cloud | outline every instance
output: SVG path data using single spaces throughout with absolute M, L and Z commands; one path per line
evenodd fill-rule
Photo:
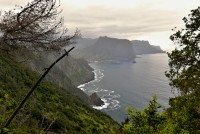
M 114 9 L 110 8 L 106 8 L 102 6 L 92 6 L 94 7 L 81 8 L 75 9 L 77 8 L 70 7 L 66 8 L 69 10 L 65 10 L 64 9 L 63 14 L 65 17 L 65 23 L 69 28 L 73 27 L 77 27 L 81 30 L 83 35 L 92 35 L 92 37 L 97 37 L 103 35 L 103 34 L 108 35 L 117 35 L 118 33 L 118 36 L 125 35 L 133 36 L 134 35 L 136 36 L 153 32 L 159 32 L 168 31 L 172 28 L 176 26 L 177 23 L 180 23 L 181 19 L 177 21 L 178 16 L 177 12 L 171 11 L 160 10 L 150 9 L 144 9 L 138 8 L 130 9 L 120 8 Z
M 191 9 L 197 8 L 197 5 L 200 5 L 200 0 L 194 0 L 190 1 L 186 0 L 148 0 L 83 0 L 60 0 L 61 4 L 61 8 L 63 9 L 62 16 L 64 16 L 65 24 L 68 29 L 69 27 L 69 32 L 73 32 L 75 28 L 79 29 L 84 37 L 95 38 L 99 36 L 108 36 L 120 38 L 133 39 L 142 39 L 142 38 L 150 40 L 156 45 L 157 44 L 165 45 L 170 43 L 169 38 L 169 34 L 172 28 L 176 26 L 179 27 L 183 26 L 182 18 L 188 14 Z M 22 6 L 33 0 L 1 0 L 0 5 L 0 9 L 4 10 L 13 9 L 15 4 L 22 5 Z

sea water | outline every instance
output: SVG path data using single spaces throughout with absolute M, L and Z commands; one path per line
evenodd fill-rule
M 95 92 L 99 95 L 104 102 L 104 106 L 94 106 L 92 107 L 103 111 L 108 114 L 114 119 L 119 122 L 122 122 L 128 116 L 126 110 L 129 105 L 135 109 L 142 109 L 149 104 L 149 102 L 152 98 L 153 95 L 157 95 L 158 101 L 162 106 L 162 108 L 166 108 L 169 106 L 168 103 L 169 98 L 174 96 L 168 83 L 170 83 L 166 77 L 164 72 L 168 70 L 168 58 L 166 54 L 147 54 L 145 55 L 140 55 L 135 59 L 136 63 L 129 61 L 110 61 L 98 62 L 90 63 L 90 65 L 94 70 L 95 78 L 94 80 L 79 86 L 78 87 L 89 95 Z

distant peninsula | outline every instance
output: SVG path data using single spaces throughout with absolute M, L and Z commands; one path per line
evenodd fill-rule
M 165 52 L 158 46 L 151 45 L 148 41 L 142 40 L 135 40 L 129 41 L 131 40 L 114 38 L 103 36 L 101 37 L 95 39 L 87 38 L 80 38 L 77 43 L 76 46 L 77 49 L 76 50 L 74 54 L 73 52 L 73 56 L 77 58 L 82 58 L 90 62 L 93 61 L 99 61 L 118 60 L 129 60 L 134 62 L 134 60 L 136 57 L 136 55 L 148 54 L 163 53 Z
M 147 41 L 141 40 L 134 40 L 132 41 L 131 41 L 133 45 L 134 51 L 136 54 L 136 55 L 147 54 L 164 53 L 164 51 L 159 47 L 161 46 L 157 46 L 149 45 L 151 44 Z
M 87 38 L 87 41 L 83 40 L 80 43 L 79 41 L 79 45 L 81 44 L 85 44 L 85 42 L 86 42 L 91 43 L 87 47 L 80 47 L 83 49 L 79 49 L 79 51 L 77 54 L 80 58 L 84 58 L 89 61 L 96 61 L 115 60 L 134 60 L 134 59 L 136 56 L 133 50 L 133 47 L 132 42 L 126 39 L 122 39 L 112 38 L 104 36 L 105 37 L 99 37 L 96 41 L 94 40 L 88 40 Z M 92 45 L 91 42 L 95 42 L 94 41 L 96 42 Z M 76 54 L 74 55 L 76 56 Z M 84 43 L 81 43 L 82 42 Z

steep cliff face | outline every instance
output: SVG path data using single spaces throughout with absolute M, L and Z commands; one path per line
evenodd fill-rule
M 60 87 L 62 87 L 71 93 L 79 97 L 86 102 L 91 105 L 95 105 L 93 101 L 91 101 L 90 97 L 87 95 L 81 90 L 77 88 L 76 87 L 81 84 L 87 82 L 94 79 L 94 75 L 92 72 L 92 68 L 88 65 L 86 61 L 80 59 L 78 60 L 70 56 L 66 57 L 56 64 L 49 73 L 46 77 L 47 80 L 56 84 Z M 50 53 L 45 53 L 38 55 L 34 55 L 29 64 L 32 69 L 40 73 L 43 73 L 45 67 L 46 69 L 51 63 L 55 61 L 55 59 L 59 57 L 59 55 L 55 55 Z
M 99 37 L 97 41 L 94 44 L 84 48 L 85 49 L 80 50 L 81 56 L 82 57 L 90 61 L 94 61 L 96 60 L 100 61 L 105 60 L 132 60 L 135 58 L 135 54 L 134 54 L 132 45 L 130 41 L 125 39 L 121 39 L 105 37 Z
M 132 42 L 134 50 L 137 55 L 146 54 L 162 53 L 164 53 L 163 49 L 162 51 L 161 48 L 159 46 L 155 46 L 151 45 L 150 44 L 148 41 L 134 40 Z

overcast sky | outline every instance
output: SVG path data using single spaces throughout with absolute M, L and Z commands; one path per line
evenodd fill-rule
M 163 49 L 169 51 L 172 47 L 172 43 L 169 39 L 169 36 L 173 33 L 171 30 L 172 28 L 177 27 L 181 28 L 183 25 L 182 18 L 190 13 L 190 10 L 197 8 L 200 4 L 200 0 L 60 0 L 63 10 L 62 14 L 65 20 L 65 24 L 69 29 L 71 33 L 77 28 L 80 30 L 83 37 L 92 38 L 96 38 L 100 36 L 106 36 L 120 38 L 125 38 L 131 40 L 148 40 L 153 45 L 159 45 Z M 5 10 L 12 9 L 15 4 L 22 5 L 26 4 L 28 1 L 30 2 L 31 0 L 0 0 L 0 9 Z

